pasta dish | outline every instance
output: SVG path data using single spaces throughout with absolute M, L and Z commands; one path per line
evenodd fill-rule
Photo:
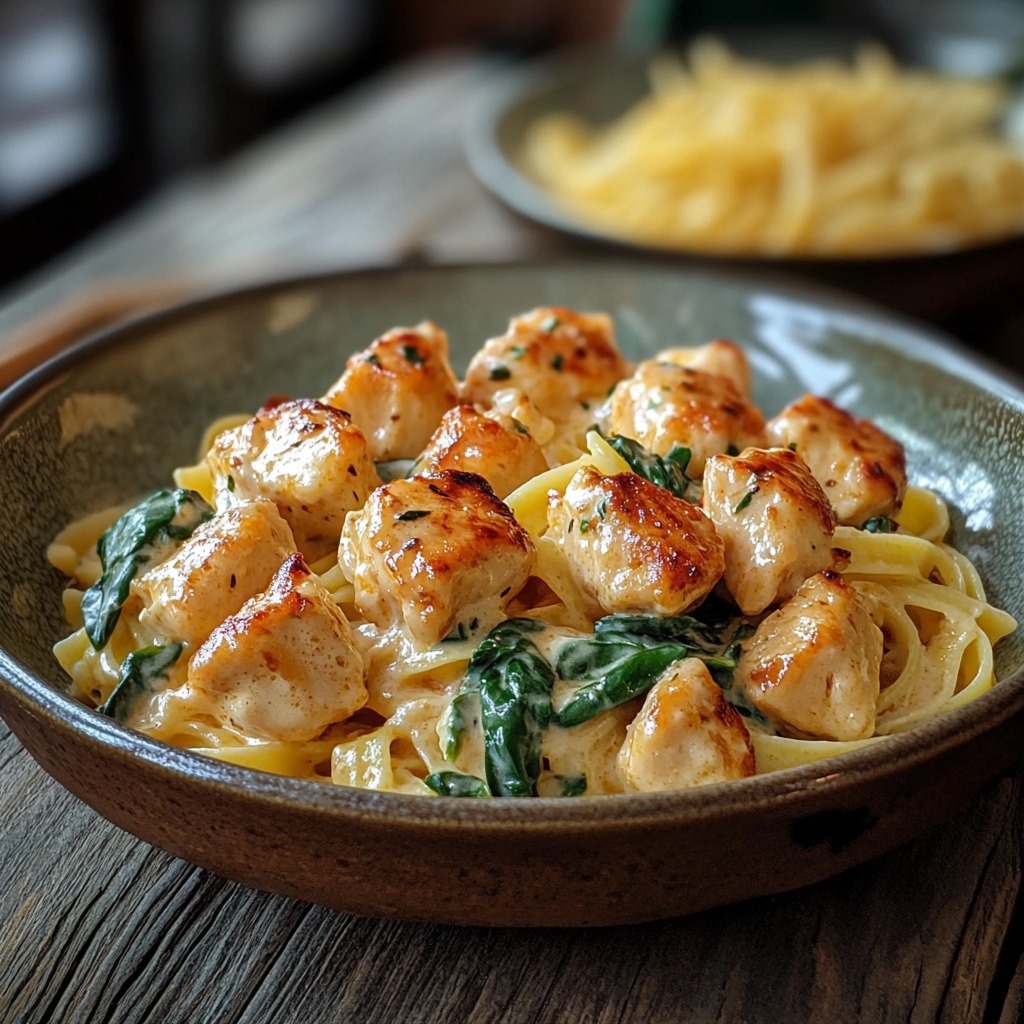
M 907 483 L 904 448 L 877 426 L 815 395 L 804 395 L 766 420 L 751 398 L 751 372 L 742 347 L 722 339 L 629 364 L 618 350 L 610 316 L 549 306 L 520 315 L 473 356 L 461 382 L 450 365 L 446 332 L 430 322 L 391 330 L 349 359 L 339 378 L 318 398 L 271 397 L 254 415 L 226 416 L 209 427 L 196 464 L 176 469 L 173 484 L 133 505 L 98 511 L 67 526 L 51 544 L 47 556 L 69 579 L 63 606 L 72 631 L 54 647 L 74 694 L 106 716 L 165 742 L 250 768 L 367 789 L 459 797 L 574 796 L 672 789 L 739 778 L 812 761 L 872 743 L 976 698 L 994 684 L 993 645 L 1017 626 L 1011 615 L 990 605 L 973 563 L 945 542 L 950 520 L 941 497 Z
M 694 45 L 686 62 L 663 55 L 651 64 L 650 93 L 609 124 L 595 127 L 564 111 L 540 117 L 525 133 L 522 158 L 526 170 L 570 216 L 611 236 L 659 247 L 743 255 L 844 256 L 900 255 L 948 250 L 1011 236 L 1024 231 L 1024 154 L 997 131 L 1007 103 L 1006 89 L 997 82 L 951 78 L 897 67 L 883 50 L 863 48 L 852 65 L 823 60 L 782 68 L 742 60 L 711 40 Z

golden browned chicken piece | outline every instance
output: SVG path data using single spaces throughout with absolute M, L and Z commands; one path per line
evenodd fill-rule
M 656 791 L 676 789 L 746 777 L 755 774 L 755 755 L 741 715 L 728 703 L 703 662 L 698 659 L 685 659 L 668 666 L 648 693 L 641 710 L 631 724 L 618 757 L 619 772 L 625 791 Z
M 665 456 L 676 444 L 690 449 L 691 457 L 687 472 L 694 479 L 701 479 L 706 460 L 713 455 L 763 444 L 763 419 L 756 407 L 748 403 L 727 378 L 700 370 L 654 361 L 640 363 L 633 376 L 619 384 L 611 397 L 610 432 L 632 438 L 654 453 Z
M 807 464 L 827 495 L 840 523 L 857 526 L 874 517 L 893 515 L 901 506 L 907 482 L 904 450 L 902 445 L 866 419 L 857 419 L 825 398 L 806 395 L 785 408 L 766 425 L 766 432 L 772 444 L 784 447 L 792 446 Z
M 735 387 L 741 396 L 748 402 L 751 397 L 751 374 L 747 358 L 742 348 L 732 341 L 721 339 L 715 339 L 702 346 L 696 347 L 676 347 L 659 352 L 655 357 L 655 361 L 671 363 L 675 365 L 699 370 L 727 378 Z
M 743 613 L 754 616 L 778 601 L 792 596 L 807 577 L 833 565 L 832 542 L 835 518 L 824 492 L 799 456 L 788 449 L 746 449 L 737 457 L 718 455 L 708 460 L 705 470 L 702 505 L 725 545 L 725 583 Z
M 446 411 L 457 402 L 457 382 L 449 362 L 449 346 L 447 334 L 433 323 L 425 322 L 410 328 L 395 328 L 376 340 L 366 349 L 350 358 L 342 375 L 328 391 L 324 399 L 329 405 L 345 410 L 366 436 L 372 458 L 376 461 L 415 457 L 424 447 Z
M 807 579 L 794 596 L 760 624 L 752 637 L 744 643 L 733 680 L 784 735 L 851 741 L 873 735 L 884 638 L 857 591 L 831 569 Z
M 347 511 L 362 507 L 370 491 L 381 483 L 362 432 L 353 425 L 348 414 L 311 398 L 266 405 L 246 424 L 218 435 L 207 457 L 216 490 L 218 507 L 258 497 L 271 499 L 291 527 L 297 548 L 312 561 L 335 549 Z
M 295 553 L 283 562 L 268 588 L 245 603 L 240 610 L 217 627 L 189 663 L 187 681 L 180 698 L 194 704 L 196 709 L 254 739 L 300 741 L 316 738 L 331 724 L 345 720 L 365 704 L 364 663 L 346 619 L 318 578 L 310 572 L 301 555 Z
M 349 515 L 340 541 L 339 561 L 355 587 L 355 602 L 361 613 L 379 626 L 402 623 L 416 644 L 426 648 L 456 631 L 471 633 L 487 630 L 503 617 L 504 606 L 520 590 L 530 574 L 536 555 L 531 539 L 481 476 L 445 469 L 434 476 L 395 480 L 373 491 L 363 510 Z
M 510 416 L 492 410 L 480 414 L 472 406 L 460 405 L 447 411 L 415 466 L 415 473 L 426 476 L 447 469 L 475 473 L 485 478 L 499 497 L 504 498 L 523 483 L 548 469 L 543 453 L 526 426 Z
M 198 527 L 170 558 L 133 580 L 127 613 L 137 612 L 142 631 L 153 642 L 184 642 L 196 647 L 222 621 L 239 610 L 247 599 L 265 589 L 283 560 L 296 550 L 290 530 L 273 503 L 263 498 L 233 505 Z
M 589 466 L 575 472 L 563 498 L 551 492 L 548 510 L 549 535 L 560 541 L 578 585 L 608 613 L 677 614 L 701 602 L 724 574 L 724 547 L 712 523 L 699 508 L 632 473 L 605 476 Z
M 506 334 L 487 341 L 469 364 L 461 394 L 463 401 L 485 408 L 491 406 L 495 392 L 515 387 L 526 393 L 542 414 L 562 423 L 577 413 L 581 403 L 603 400 L 611 386 L 629 373 L 629 367 L 616 346 L 611 318 L 604 314 L 582 314 L 560 307 L 543 307 L 512 319 Z

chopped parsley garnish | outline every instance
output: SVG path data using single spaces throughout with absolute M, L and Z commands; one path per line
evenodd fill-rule
M 497 365 L 492 367 L 489 373 L 489 379 L 493 381 L 501 381 L 509 379 L 511 375 L 511 372 L 507 366 L 501 365 Z
M 540 325 L 540 330 L 544 332 L 549 333 L 557 329 L 562 323 L 561 319 L 553 315 L 546 318 Z
M 579 523 L 579 531 L 581 535 L 587 533 L 589 529 L 589 525 L 590 521 L 588 517 L 581 517 Z
M 364 357 L 364 361 L 371 364 L 376 366 L 381 364 L 378 356 L 374 353 L 369 353 Z
M 529 435 L 529 430 L 526 425 L 522 423 L 518 420 L 513 419 L 513 425 L 517 432 L 521 433 L 519 434 Z
M 416 366 L 423 365 L 426 361 L 426 357 L 413 345 L 407 344 L 402 346 L 401 350 L 404 357 L 407 361 Z
M 739 449 L 735 445 L 730 443 L 727 448 L 725 453 L 727 456 L 734 457 L 739 455 Z
M 518 360 L 524 357 L 527 352 L 526 346 L 520 345 L 514 345 L 510 347 L 509 352 L 513 359 Z
M 606 518 L 608 497 L 606 496 L 601 498 L 596 507 L 596 511 L 598 516 L 602 521 Z
M 430 514 L 429 510 L 408 510 L 397 515 L 396 518 L 399 521 L 414 521 L 427 516 Z
M 758 492 L 759 488 L 756 485 L 743 496 L 733 509 L 733 514 L 738 514 L 744 510 L 750 503 L 754 495 Z
M 469 634 L 464 623 L 459 622 L 456 628 L 443 638 L 441 642 L 451 642 L 464 641 L 469 638 Z
M 551 360 L 551 366 L 558 372 L 562 372 L 564 364 L 563 356 L 559 353 L 556 353 Z
M 233 475 L 229 474 L 227 477 L 226 487 L 229 492 L 235 492 L 235 481 Z

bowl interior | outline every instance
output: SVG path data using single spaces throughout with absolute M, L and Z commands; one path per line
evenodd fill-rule
M 194 461 L 204 427 L 219 414 L 253 410 L 270 395 L 321 395 L 340 373 L 348 356 L 391 326 L 432 319 L 451 332 L 453 365 L 460 372 L 482 340 L 501 332 L 509 316 L 541 304 L 558 304 L 613 313 L 622 349 L 633 360 L 670 345 L 698 344 L 715 337 L 730 337 L 747 348 L 756 374 L 756 400 L 767 416 L 803 392 L 814 391 L 874 420 L 906 444 L 911 480 L 939 491 L 952 505 L 955 544 L 978 564 L 992 601 L 1019 617 L 1024 600 L 1024 505 L 1019 494 L 1024 472 L 1024 395 L 981 362 L 916 328 L 854 305 L 795 291 L 771 293 L 740 279 L 678 271 L 661 265 L 600 263 L 557 267 L 491 267 L 373 271 L 272 285 L 202 302 L 153 317 L 67 354 L 14 387 L 1 401 L 0 463 L 5 498 L 0 509 L 0 645 L 16 661 L 59 690 L 64 684 L 50 647 L 66 631 L 61 612 L 62 579 L 45 561 L 45 548 L 56 532 L 74 517 L 167 486 L 174 466 Z M 999 676 L 1006 679 L 1024 663 L 1024 641 L 1019 630 L 996 649 Z

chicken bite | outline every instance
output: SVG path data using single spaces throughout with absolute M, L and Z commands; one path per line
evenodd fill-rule
M 312 561 L 335 549 L 347 511 L 361 507 L 370 491 L 381 483 L 362 432 L 353 425 L 348 414 L 310 398 L 265 405 L 246 424 L 218 435 L 207 457 L 220 505 L 260 497 L 272 500 L 291 527 L 298 549 Z
M 725 583 L 743 614 L 755 615 L 778 601 L 792 596 L 807 577 L 833 565 L 832 542 L 835 518 L 826 496 L 801 458 L 791 450 L 746 448 L 738 457 L 719 455 L 708 460 L 705 470 L 702 506 L 725 544 Z
M 506 334 L 487 341 L 470 362 L 461 394 L 463 402 L 489 407 L 496 392 L 511 387 L 523 390 L 543 415 L 562 423 L 576 413 L 582 402 L 604 398 L 609 388 L 629 372 L 628 365 L 616 347 L 611 318 L 604 314 L 580 314 L 561 307 L 543 307 L 512 319 Z
M 578 585 L 608 613 L 675 615 L 700 603 L 724 574 L 724 547 L 711 521 L 695 506 L 630 472 L 605 477 L 592 467 L 583 467 L 574 474 L 563 497 L 551 491 L 548 509 L 549 533 L 561 544 Z
M 457 382 L 448 359 L 449 345 L 447 334 L 434 324 L 426 321 L 412 328 L 395 328 L 376 340 L 365 350 L 350 357 L 344 372 L 323 398 L 326 403 L 349 413 L 353 421 L 366 435 L 371 456 L 375 462 L 415 457 L 424 447 L 446 411 L 457 402 Z
M 132 581 L 128 610 L 137 610 L 140 628 L 150 641 L 171 642 L 182 641 L 194 647 L 205 639 L 224 619 L 238 611 L 249 598 L 266 588 L 282 561 L 296 550 L 290 529 L 270 500 L 256 499 L 231 506 L 197 528 L 171 557 Z
M 329 725 L 346 720 L 367 702 L 363 658 L 355 643 L 348 621 L 298 553 L 284 560 L 267 589 L 246 602 L 239 611 L 218 626 L 190 660 L 184 699 L 215 709 L 215 717 L 249 737 L 264 740 L 303 741 L 318 737 Z
M 610 432 L 632 438 L 654 453 L 665 456 L 677 445 L 688 448 L 692 455 L 686 472 L 694 479 L 701 479 L 707 459 L 713 455 L 762 444 L 764 421 L 757 408 L 745 400 L 732 382 L 724 377 L 701 370 L 655 361 L 645 361 L 638 366 L 633 376 L 618 385 L 611 396 Z
M 751 374 L 746 355 L 741 347 L 735 343 L 725 339 L 715 339 L 702 346 L 696 347 L 676 347 L 659 352 L 655 357 L 655 362 L 666 362 L 677 366 L 692 368 L 727 378 L 735 387 L 744 400 L 749 401 L 751 396 Z
M 857 740 L 873 735 L 884 637 L 859 594 L 834 570 L 826 570 L 808 579 L 791 599 L 761 623 L 751 638 L 744 642 L 733 680 L 784 735 L 839 740 Z
M 617 761 L 620 777 L 626 791 L 662 791 L 742 778 L 756 773 L 755 756 L 743 718 L 728 702 L 701 660 L 689 658 L 674 663 L 665 670 L 648 693 L 641 709 L 629 727 Z
M 339 545 L 339 562 L 355 586 L 355 602 L 361 613 L 380 627 L 400 621 L 418 645 L 428 647 L 460 628 L 467 632 L 487 629 L 501 618 L 504 607 L 528 579 L 536 554 L 530 537 L 480 475 L 445 469 L 434 476 L 391 481 L 373 492 L 362 511 L 349 514 Z
M 767 423 L 766 432 L 772 444 L 794 447 L 823 488 L 841 524 L 860 526 L 869 518 L 893 515 L 901 506 L 907 483 L 904 447 L 868 420 L 857 419 L 825 398 L 806 395 L 785 408 Z
M 504 498 L 524 482 L 549 469 L 543 453 L 526 426 L 510 416 L 492 410 L 480 414 L 472 406 L 460 405 L 447 411 L 415 466 L 418 475 L 431 475 L 445 469 L 475 473 L 485 478 L 498 496 Z

